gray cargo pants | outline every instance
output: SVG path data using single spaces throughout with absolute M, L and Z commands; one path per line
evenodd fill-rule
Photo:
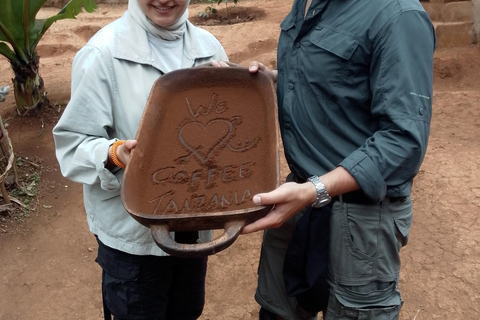
M 381 204 L 371 205 L 344 203 L 341 199 L 333 205 L 330 226 L 331 230 L 329 271 L 330 297 L 329 304 L 325 319 L 366 319 L 373 320 L 398 319 L 400 309 L 402 302 L 398 286 L 400 263 L 399 251 L 407 242 L 412 219 L 412 206 L 411 201 L 409 197 L 392 203 L 387 197 Z M 298 213 L 280 228 L 265 230 L 258 272 L 258 282 L 255 299 L 261 306 L 287 320 L 305 320 L 315 319 L 316 315 L 306 313 L 297 306 L 295 299 L 286 296 L 283 280 L 283 260 L 296 223 L 300 217 Z

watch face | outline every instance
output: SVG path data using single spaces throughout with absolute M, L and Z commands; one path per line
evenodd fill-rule
M 316 202 L 311 205 L 313 208 L 320 208 L 324 206 L 322 203 L 318 203 Z
M 319 202 L 319 204 L 323 206 L 331 202 L 331 198 L 329 196 L 328 198 L 326 197 L 322 199 Z

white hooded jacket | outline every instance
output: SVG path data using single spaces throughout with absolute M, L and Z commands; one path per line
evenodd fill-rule
M 72 67 L 71 99 L 60 120 L 53 130 L 57 156 L 63 176 L 83 184 L 85 209 L 90 230 L 107 246 L 132 254 L 143 255 L 166 255 L 154 242 L 149 228 L 143 226 L 133 219 L 123 207 L 120 197 L 121 180 L 124 170 L 109 170 L 105 168 L 109 146 L 117 139 L 126 140 L 135 138 L 144 107 L 153 84 L 163 73 L 154 53 L 149 44 L 146 30 L 139 25 L 128 10 L 122 17 L 101 29 L 76 55 Z M 227 60 L 227 56 L 221 44 L 208 32 L 195 26 L 187 20 L 183 41 L 182 68 L 192 67 L 214 60 Z M 200 241 L 207 241 L 211 239 L 211 231 L 200 232 Z

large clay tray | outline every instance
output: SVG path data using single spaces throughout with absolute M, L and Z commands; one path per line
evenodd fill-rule
M 254 194 L 275 189 L 279 184 L 279 168 L 278 137 L 275 93 L 272 81 L 263 73 L 252 74 L 244 67 L 217 68 L 211 67 L 197 67 L 174 71 L 164 75 L 155 82 L 145 107 L 136 138 L 138 142 L 123 177 L 121 197 L 125 208 L 134 219 L 151 229 L 155 241 L 165 252 L 178 256 L 198 256 L 212 254 L 224 249 L 233 243 L 245 225 L 266 215 L 271 207 L 257 206 L 251 201 Z M 170 236 L 170 231 L 212 230 L 225 229 L 223 234 L 210 242 L 190 245 L 176 243 Z

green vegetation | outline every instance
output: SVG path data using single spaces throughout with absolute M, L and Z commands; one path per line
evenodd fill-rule
M 43 81 L 39 73 L 39 57 L 36 51 L 36 47 L 43 36 L 48 29 L 54 22 L 64 19 L 74 19 L 82 10 L 82 6 L 88 12 L 93 12 L 97 7 L 94 0 L 71 0 L 55 15 L 45 19 L 36 19 L 36 16 L 47 0 L 0 0 L 0 53 L 8 59 L 14 72 L 13 87 L 15 97 L 17 113 L 20 115 L 27 115 L 32 111 L 40 110 L 49 104 Z
M 217 9 L 210 7 L 212 6 L 207 6 L 203 12 L 201 10 L 198 15 L 200 18 L 204 18 L 207 19 L 211 16 L 215 16 L 217 13 Z

